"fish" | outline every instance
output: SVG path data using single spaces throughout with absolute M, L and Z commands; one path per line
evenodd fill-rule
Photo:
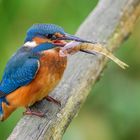
M 91 54 L 96 55 L 94 54 L 99 54 L 103 55 L 108 58 L 115 62 L 115 63 L 123 69 L 125 69 L 130 66 L 128 65 L 124 62 L 119 59 L 115 56 L 114 56 L 112 52 L 105 47 L 106 46 L 100 43 L 87 43 L 71 41 L 72 42 L 67 43 L 64 47 L 62 47 L 59 53 L 60 56 L 65 56 L 72 55 L 80 51 Z

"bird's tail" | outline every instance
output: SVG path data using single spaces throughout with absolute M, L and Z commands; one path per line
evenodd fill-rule
M 0 121 L 3 121 L 7 119 L 10 115 L 16 108 L 15 106 L 10 105 L 7 101 L 5 97 L 0 97 Z
M 2 103 L 5 102 L 6 98 L 5 100 L 5 97 L 1 97 L 0 100 L 0 122 L 3 118 L 3 112 Z

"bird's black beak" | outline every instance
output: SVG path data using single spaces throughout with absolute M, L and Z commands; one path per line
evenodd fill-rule
M 53 43 L 55 46 L 64 47 L 68 42 L 72 41 L 82 43 L 88 43 L 95 44 L 98 42 L 93 42 L 86 40 L 80 38 L 74 35 L 73 35 L 66 33 L 64 35 L 60 35 L 60 36 L 51 40 L 53 40 Z
M 66 34 L 65 35 L 65 36 L 58 39 L 61 40 L 74 41 L 79 42 L 88 43 L 92 43 L 93 45 L 93 42 L 82 39 L 74 35 Z

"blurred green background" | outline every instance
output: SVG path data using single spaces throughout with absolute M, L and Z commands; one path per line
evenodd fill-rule
M 92 90 L 78 116 L 74 120 L 64 135 L 63 140 L 140 140 L 140 20 L 136 26 L 132 35 L 121 47 L 116 53 L 117 56 L 129 64 L 131 66 L 126 71 L 122 70 L 112 62 L 109 62 L 108 68 L 104 71 L 104 75 L 101 79 Z M 0 79 L 2 76 L 2 74 L 7 61 L 10 57 L 23 43 L 26 31 L 32 24 L 37 23 L 53 23 L 58 24 L 65 28 L 66 31 L 74 34 L 76 30 L 80 24 L 94 7 L 98 0 L 41 0 L 37 1 L 33 0 L 0 0 Z M 22 115 L 22 109 L 18 109 L 9 119 L 4 122 L 0 122 L 0 140 L 6 140 L 6 139 Z

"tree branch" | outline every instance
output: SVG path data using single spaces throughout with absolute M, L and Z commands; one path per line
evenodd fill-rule
M 19 121 L 17 125 L 8 139 L 9 140 L 59 140 L 62 138 L 63 134 L 73 118 L 79 111 L 81 106 L 84 102 L 91 88 L 95 83 L 98 79 L 106 64 L 107 60 L 106 58 L 100 55 L 95 56 L 89 55 L 83 53 L 79 53 L 74 55 L 69 58 L 68 65 L 63 78 L 61 82 L 57 88 L 53 91 L 52 96 L 60 100 L 62 104 L 61 108 L 53 104 L 46 101 L 43 101 L 33 106 L 32 109 L 46 111 L 46 118 L 41 118 L 34 116 L 25 116 Z M 94 11 L 91 12 L 91 13 L 80 27 L 77 33 L 77 35 L 85 39 L 94 41 L 103 42 L 103 41 L 107 42 L 109 49 L 113 51 L 116 48 L 129 36 L 134 26 L 137 19 L 140 14 L 140 0 L 100 0 L 100 1 Z

